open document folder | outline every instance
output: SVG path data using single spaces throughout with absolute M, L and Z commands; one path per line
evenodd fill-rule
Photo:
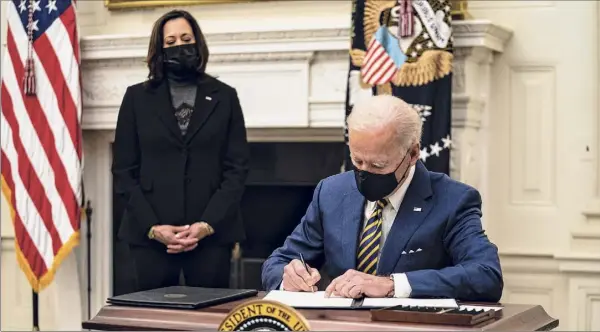
M 297 292 L 277 291 L 271 291 L 265 296 L 264 300 L 270 300 L 277 301 L 292 307 L 297 308 L 340 309 L 362 308 L 369 309 L 383 308 L 402 305 L 407 306 L 431 307 L 442 308 L 459 308 L 455 299 L 423 299 L 401 298 L 365 298 L 361 301 L 357 301 L 351 298 L 333 297 L 325 298 L 325 291 L 311 292 Z

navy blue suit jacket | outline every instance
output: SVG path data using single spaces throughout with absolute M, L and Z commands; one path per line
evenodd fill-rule
M 477 190 L 465 184 L 453 180 L 444 174 L 431 172 L 419 161 L 416 166 L 415 173 L 383 248 L 377 270 L 378 275 L 389 275 L 393 273 L 405 273 L 412 289 L 411 297 L 445 297 L 468 301 L 499 301 L 503 288 L 503 280 L 497 247 L 489 241 L 482 228 L 481 221 L 481 199 Z M 358 191 L 352 172 L 345 172 L 322 180 L 316 187 L 312 201 L 300 223 L 280 248 L 276 249 L 262 266 L 262 282 L 266 290 L 275 290 L 281 285 L 284 266 L 302 253 L 308 264 L 318 269 L 325 267 L 325 272 L 332 277 L 336 277 L 356 267 L 357 242 L 363 221 L 365 199 Z

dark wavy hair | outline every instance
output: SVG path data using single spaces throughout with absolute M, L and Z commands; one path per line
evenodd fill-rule
M 173 10 L 168 12 L 161 17 L 154 23 L 149 43 L 148 52 L 146 60 L 149 71 L 147 83 L 154 86 L 161 82 L 164 78 L 163 59 L 163 41 L 164 37 L 163 33 L 164 25 L 169 21 L 174 19 L 183 18 L 187 20 L 191 27 L 195 38 L 197 50 L 200 57 L 199 65 L 196 69 L 200 77 L 204 77 L 206 67 L 209 57 L 209 52 L 205 37 L 197 21 L 189 12 L 182 10 Z

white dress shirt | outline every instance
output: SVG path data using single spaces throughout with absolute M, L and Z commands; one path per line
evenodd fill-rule
M 413 164 L 405 181 L 399 189 L 387 198 L 389 202 L 384 208 L 382 212 L 382 233 L 380 241 L 380 248 L 384 249 L 384 244 L 391 229 L 404 197 L 414 175 L 415 167 Z M 409 297 L 412 289 L 405 274 L 403 273 L 399 273 L 397 274 L 393 274 L 394 286 L 394 297 Z M 367 201 L 364 212 L 363 229 L 366 225 L 369 218 L 373 213 L 376 207 L 376 202 Z M 382 252 L 381 249 L 379 252 L 379 258 Z M 378 263 L 381 261 L 378 258 Z M 400 219 L 398 222 L 402 222 Z
M 380 248 L 384 248 L 385 242 L 393 224 L 400 207 L 403 199 L 414 175 L 415 167 L 413 164 L 405 181 L 399 189 L 387 198 L 389 202 L 382 211 L 382 233 L 380 241 Z M 394 282 L 394 297 L 409 297 L 412 289 L 408 280 L 404 273 L 392 274 Z M 366 225 L 369 218 L 372 214 L 376 206 L 376 202 L 367 201 L 365 205 L 363 224 L 363 230 Z M 283 281 L 278 289 L 284 290 Z M 380 249 L 379 256 L 380 257 L 382 251 Z

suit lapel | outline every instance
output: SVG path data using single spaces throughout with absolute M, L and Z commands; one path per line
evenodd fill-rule
M 165 126 L 173 135 L 178 141 L 182 140 L 181 132 L 174 114 L 174 109 L 171 102 L 170 94 L 168 85 L 166 81 L 163 81 L 156 87 L 151 95 L 151 100 L 149 104 L 153 110 L 154 109 L 158 116 L 161 121 Z
M 342 258 L 343 256 L 342 269 L 356 269 L 356 260 L 359 232 L 361 228 L 365 203 L 365 198 L 356 190 L 347 193 L 344 197 L 343 207 L 343 219 L 341 232 L 342 236 Z
M 203 125 L 214 111 L 217 104 L 219 102 L 216 96 L 217 95 L 212 93 L 217 90 L 218 87 L 211 81 L 205 81 L 207 82 L 200 83 L 198 87 L 195 100 L 194 111 L 192 114 L 187 132 L 185 138 L 188 143 Z
M 429 173 L 419 160 L 418 160 L 414 176 L 402 202 L 391 229 L 385 242 L 378 267 L 378 275 L 387 275 L 393 272 L 393 269 L 401 256 L 401 252 L 406 249 L 407 244 L 417 229 L 422 225 L 425 218 L 431 210 L 433 203 L 431 199 L 429 199 L 432 195 Z

